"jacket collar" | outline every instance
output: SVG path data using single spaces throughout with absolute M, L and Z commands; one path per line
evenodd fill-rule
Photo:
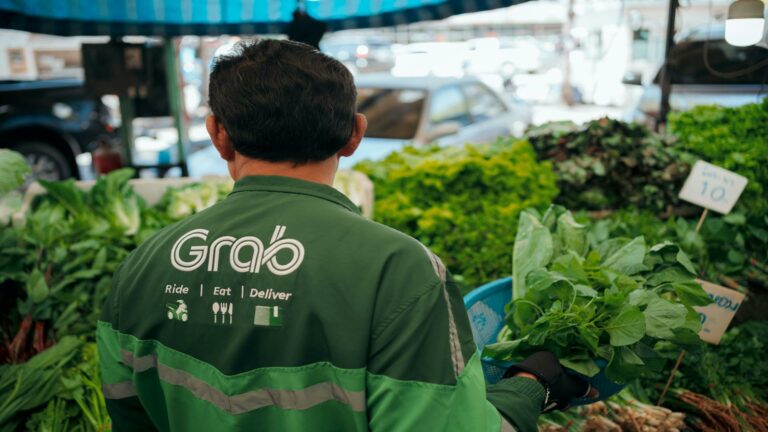
M 290 177 L 276 176 L 260 176 L 247 176 L 242 178 L 235 183 L 232 194 L 249 191 L 266 191 L 282 193 L 289 193 L 306 195 L 315 197 L 329 201 L 341 206 L 357 214 L 360 214 L 360 209 L 342 193 L 327 185 L 302 180 Z

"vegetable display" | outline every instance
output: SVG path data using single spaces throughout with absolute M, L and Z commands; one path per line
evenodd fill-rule
M 685 346 L 699 344 L 700 318 L 691 307 L 711 304 L 711 300 L 695 279 L 693 264 L 680 247 L 668 241 L 648 246 L 643 237 L 627 238 L 610 238 L 594 244 L 589 241 L 587 227 L 576 222 L 571 213 L 553 206 L 542 215 L 532 210 L 521 215 L 514 246 L 513 267 L 514 284 L 512 301 L 507 308 L 506 327 L 499 336 L 500 342 L 485 347 L 484 354 L 500 360 L 517 360 L 537 351 L 546 350 L 554 353 L 564 365 L 587 376 L 595 376 L 599 371 L 598 359 L 607 362 L 606 376 L 616 382 L 625 383 L 639 376 L 644 370 L 661 368 L 665 362 L 656 349 L 658 343 L 669 342 Z
M 73 360 L 74 365 L 64 371 L 62 379 L 62 387 L 60 392 L 46 404 L 44 409 L 32 415 L 25 425 L 27 430 L 51 432 L 58 431 L 66 432 L 73 431 L 77 432 L 94 431 L 98 432 L 110 430 L 111 422 L 101 390 L 101 382 L 98 365 L 98 357 L 95 343 L 86 343 L 81 345 L 80 353 Z
M 35 356 L 25 363 L 0 366 L 0 430 L 13 430 L 18 421 L 17 416 L 19 412 L 35 408 L 46 403 L 62 391 L 64 368 L 76 354 L 81 342 L 75 337 L 69 336 L 61 339 L 57 344 Z
M 459 148 L 407 148 L 377 162 L 363 161 L 356 168 L 371 177 L 375 190 L 375 206 L 370 203 L 370 184 L 360 184 L 353 173 L 338 176 L 344 191 L 377 220 L 415 237 L 440 256 L 467 291 L 510 273 L 514 276 L 513 300 L 507 307 L 506 328 L 484 354 L 500 360 L 516 360 L 543 348 L 554 352 L 566 366 L 591 377 L 603 369 L 610 380 L 629 384 L 627 389 L 607 401 L 541 418 L 541 430 L 621 431 L 768 431 L 768 363 L 764 358 L 768 345 L 768 323 L 748 321 L 729 330 L 718 347 L 699 344 L 699 315 L 691 308 L 711 302 L 694 278 L 698 277 L 748 293 L 735 321 L 765 318 L 768 292 L 768 98 L 761 103 L 732 108 L 709 106 L 669 115 L 670 136 L 655 135 L 641 126 L 603 118 L 578 127 L 570 123 L 552 123 L 531 129 L 523 140 L 503 139 L 492 145 L 469 145 Z M 232 182 L 206 182 L 168 189 L 158 204 L 148 205 L 130 185 L 131 170 L 121 170 L 99 179 L 90 190 L 80 190 L 73 181 L 42 183 L 48 193 L 35 199 L 23 227 L 8 227 L 8 215 L 21 204 L 20 188 L 29 172 L 22 156 L 0 148 L 0 334 L 0 431 L 24 429 L 46 431 L 105 431 L 110 427 L 101 392 L 93 332 L 116 267 L 133 249 L 159 229 L 213 205 L 230 193 Z M 699 158 L 746 176 L 750 181 L 735 210 L 727 216 L 710 215 L 699 231 L 695 228 L 700 210 L 678 201 L 677 194 L 691 164 Z M 654 405 L 669 374 L 669 366 L 684 347 L 687 351 L 661 408 Z M 553 202 L 568 206 L 573 214 L 560 207 L 549 207 Z
M 0 279 L 7 293 L 13 294 L 2 305 L 4 328 L 19 328 L 17 333 L 4 335 L 14 342 L 0 354 L 0 361 L 20 362 L 50 345 L 53 341 L 67 335 L 86 335 L 92 333 L 111 282 L 111 276 L 117 266 L 137 244 L 140 230 L 148 228 L 142 226 L 140 215 L 145 206 L 126 181 L 133 175 L 129 170 L 122 170 L 102 178 L 87 192 L 78 189 L 72 180 L 55 183 L 41 182 L 48 191 L 29 215 L 23 230 L 7 229 L 0 230 L 0 244 L 4 252 L 0 260 Z M 28 334 L 33 337 L 30 344 Z
M 652 213 L 628 209 L 613 213 L 606 218 L 592 224 L 590 236 L 596 239 L 604 239 L 610 236 L 624 236 L 643 235 L 650 244 L 667 240 L 675 242 L 689 255 L 700 278 L 746 293 L 749 300 L 742 305 L 736 318 L 739 322 L 750 319 L 764 319 L 765 309 L 768 305 L 768 216 L 746 218 L 744 213 L 734 211 L 726 216 L 712 215 L 703 223 L 698 233 L 695 228 L 698 221 L 675 217 L 663 221 Z M 581 215 L 579 220 L 588 220 L 587 215 Z
M 607 402 L 600 402 L 564 412 L 556 412 L 543 416 L 539 423 L 541 432 L 557 432 L 574 431 L 597 432 L 621 432 L 625 431 L 640 432 L 677 432 L 686 429 L 685 414 L 681 412 L 675 412 L 669 409 L 640 402 L 626 389 Z M 568 425 L 567 428 L 561 425 Z
M 508 246 L 513 242 L 519 213 L 526 207 L 546 208 L 557 194 L 554 175 L 549 162 L 538 162 L 531 146 L 525 141 L 502 140 L 493 145 L 483 145 L 445 148 L 433 147 L 419 149 L 408 148 L 401 152 L 392 154 L 381 162 L 362 162 L 354 168 L 366 174 L 373 180 L 376 194 L 374 219 L 397 229 L 418 239 L 440 257 L 457 279 L 463 281 L 467 290 L 486 282 L 507 275 L 512 253 Z
M 226 197 L 232 191 L 233 183 L 230 179 L 226 181 L 210 181 L 198 183 L 194 183 L 187 185 L 168 189 L 160 200 L 150 211 L 154 211 L 154 218 L 150 218 L 153 226 L 160 227 L 187 217 L 210 207 Z
M 768 97 L 761 102 L 738 107 L 698 106 L 686 112 L 671 113 L 669 119 L 669 131 L 679 137 L 679 146 L 711 163 L 736 172 L 748 178 L 749 182 L 746 189 L 738 203 L 739 207 L 754 215 L 765 215 L 768 211 L 768 152 L 765 147 L 768 142 Z
M 111 285 L 112 274 L 120 263 L 139 243 L 162 227 L 205 208 L 224 198 L 231 188 L 231 183 L 203 183 L 169 189 L 157 205 L 149 207 L 127 182 L 134 176 L 131 170 L 120 170 L 100 178 L 87 192 L 78 188 L 72 180 L 54 183 L 42 182 L 48 193 L 37 198 L 22 228 L 0 226 L 0 284 L 4 294 L 0 299 L 0 331 L 6 342 L 0 346 L 0 366 L 0 380 L 0 395 L 15 394 L 13 399 L 0 399 L 0 430 L 5 430 L 24 420 L 23 413 L 35 409 L 43 409 L 29 419 L 28 430 L 107 430 L 109 420 L 104 409 L 93 340 L 96 322 Z M 84 345 L 75 336 L 90 342 Z
M 730 329 L 724 336 L 719 345 L 705 345 L 687 353 L 672 383 L 672 391 L 667 404 L 677 409 L 692 414 L 691 423 L 705 430 L 768 430 L 768 364 L 765 360 L 765 354 L 768 350 L 768 321 L 752 321 Z M 666 376 L 648 371 L 641 378 L 642 387 L 647 394 L 646 398 L 654 401 L 658 399 Z M 678 356 L 678 350 L 668 349 L 661 354 L 669 359 Z
M 674 150 L 668 139 L 651 132 L 644 126 L 603 118 L 578 126 L 570 122 L 554 122 L 531 128 L 525 136 L 533 145 L 540 159 L 552 161 L 561 193 L 555 201 L 568 207 L 591 210 L 612 209 L 633 206 L 659 211 L 679 205 L 677 194 L 690 169 L 686 158 Z

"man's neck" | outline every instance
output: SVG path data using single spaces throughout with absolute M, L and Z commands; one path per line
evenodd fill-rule
M 239 156 L 230 165 L 230 173 L 235 181 L 247 176 L 278 176 L 289 177 L 311 182 L 324 184 L 332 186 L 338 164 L 338 160 L 335 156 L 323 161 L 305 163 L 307 164 L 297 165 L 291 162 L 272 162 L 246 158 Z

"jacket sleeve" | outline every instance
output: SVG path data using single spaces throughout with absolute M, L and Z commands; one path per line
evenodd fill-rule
M 101 318 L 97 325 L 97 344 L 102 383 L 102 390 L 108 412 L 112 421 L 112 430 L 116 432 L 129 431 L 150 431 L 157 430 L 144 409 L 136 393 L 133 380 L 133 370 L 121 362 L 120 343 L 113 329 L 117 329 L 119 324 L 119 277 L 120 267 L 113 278 L 112 288 L 106 302 L 103 307 Z
M 493 386 L 486 386 L 479 354 L 473 341 L 469 320 L 458 287 L 444 271 L 436 269 L 438 276 L 432 284 L 415 293 L 373 330 L 367 377 L 367 406 L 370 429 L 374 431 L 404 430 L 481 431 L 537 431 L 536 422 L 544 397 L 544 388 L 537 382 L 527 378 L 511 378 Z

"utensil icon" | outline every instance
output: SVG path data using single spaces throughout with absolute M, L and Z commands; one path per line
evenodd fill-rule
M 217 316 L 219 312 L 219 304 L 215 302 L 214 302 L 212 306 L 214 315 L 214 321 L 216 324 L 217 320 Z
M 233 308 L 233 303 L 230 303 L 229 306 L 229 323 L 232 324 Z
M 222 316 L 222 321 L 223 325 L 225 323 L 225 319 L 228 309 L 228 303 L 224 302 L 222 302 L 220 306 L 221 306 Z

